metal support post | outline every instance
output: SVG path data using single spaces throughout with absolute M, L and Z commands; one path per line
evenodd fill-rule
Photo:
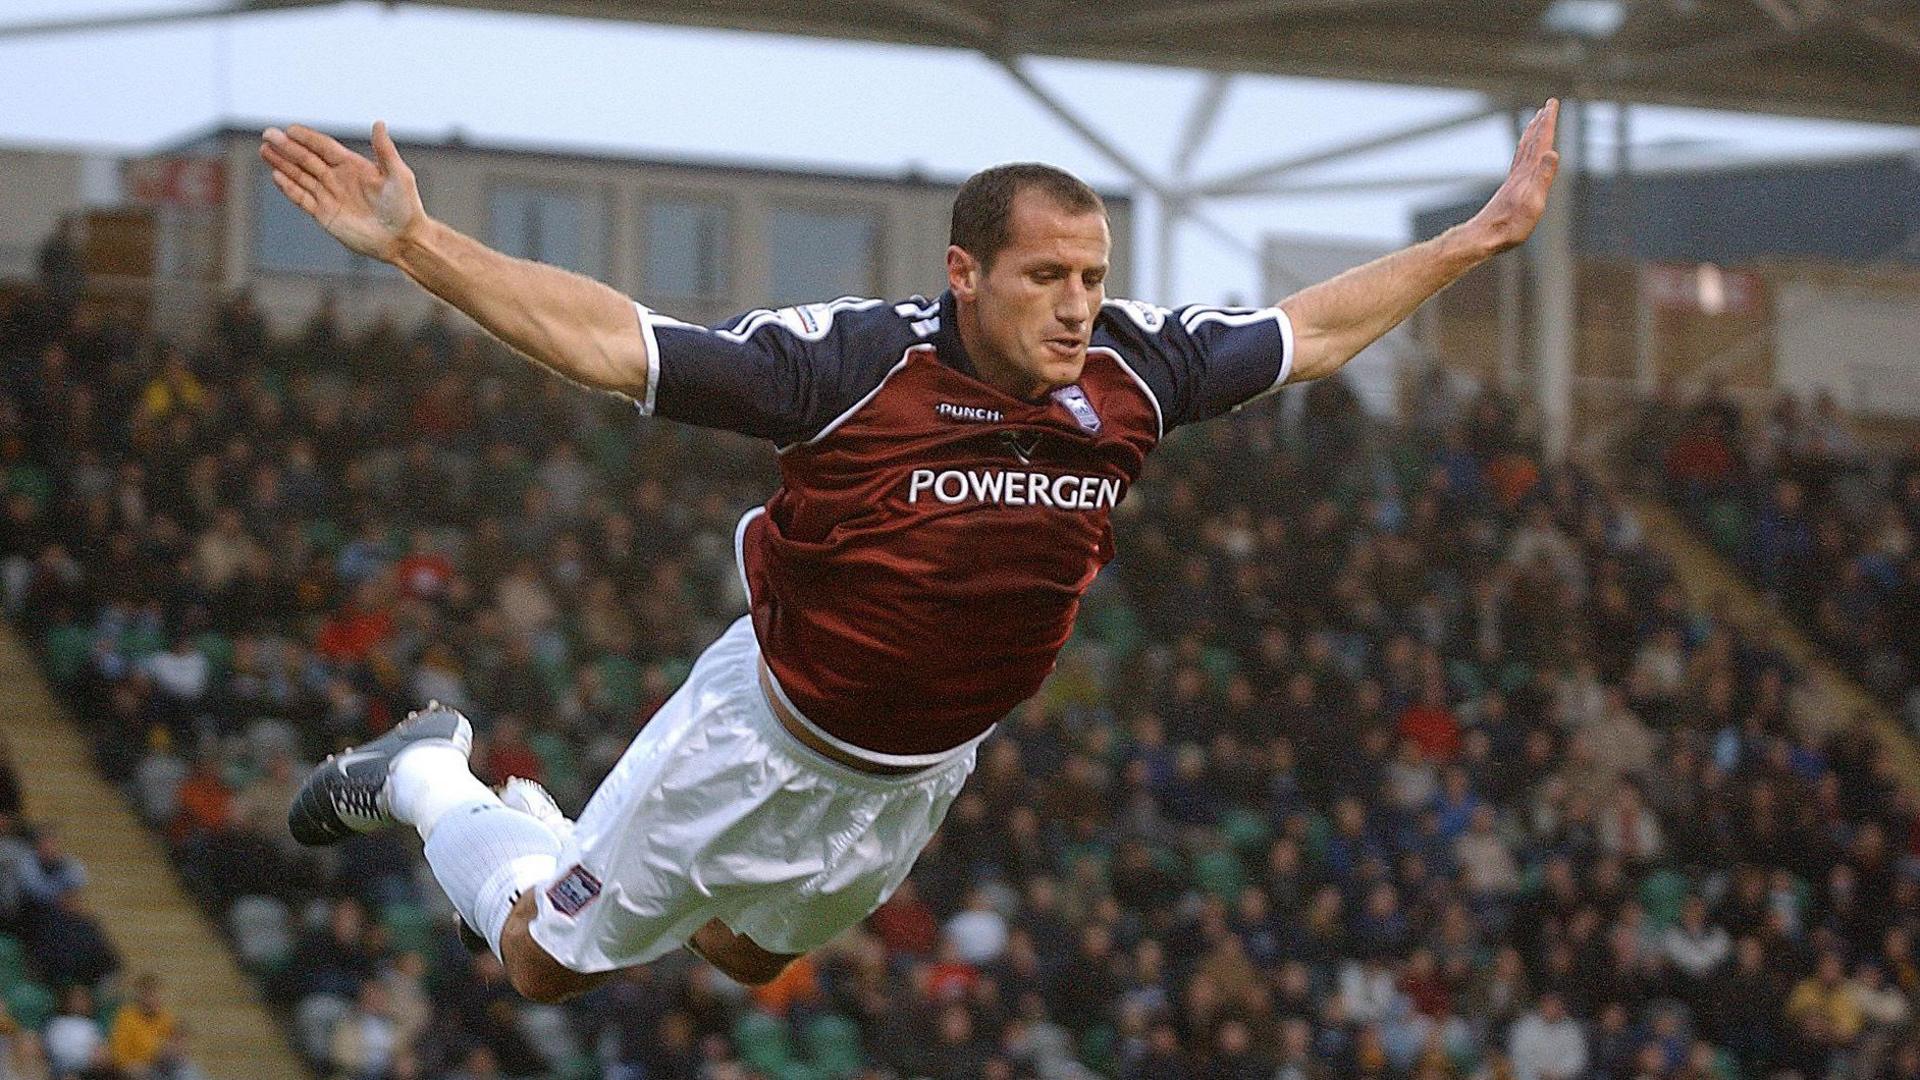
M 1583 103 L 1570 100 L 1562 104 L 1561 123 L 1568 136 L 1561 140 L 1562 183 L 1552 196 L 1531 242 L 1536 299 L 1535 312 L 1537 360 L 1536 390 L 1542 447 L 1548 462 L 1564 461 L 1571 440 L 1573 377 L 1577 339 L 1574 248 L 1579 182 L 1585 163 Z
M 1493 385 L 1511 394 L 1519 389 L 1523 352 L 1523 296 L 1525 265 L 1522 256 L 1515 252 L 1496 257 L 1497 278 L 1496 319 L 1497 348 Z M 1509 115 L 1512 139 L 1517 144 L 1527 119 L 1521 110 L 1513 110 Z
M 1178 302 L 1177 285 L 1177 249 L 1180 223 L 1188 210 L 1188 201 L 1176 195 L 1157 199 L 1156 269 L 1155 284 L 1158 303 L 1170 306 Z
M 1646 277 L 1638 245 L 1640 208 L 1638 198 L 1637 178 L 1632 151 L 1632 107 L 1625 102 L 1616 102 L 1615 206 L 1618 248 L 1627 260 L 1633 334 L 1633 374 L 1636 393 L 1643 397 L 1653 395 L 1658 383 L 1652 313 L 1645 293 Z

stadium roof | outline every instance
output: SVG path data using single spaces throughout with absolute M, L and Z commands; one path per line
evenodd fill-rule
M 1553 95 L 1920 125 L 1920 6 L 1909 0 L 1106 0 L 1098 4 L 1032 0 L 449 0 L 452 6 L 744 29 L 973 49 L 996 55 L 1036 55 L 1475 89 L 1503 99 L 1538 100 Z M 284 7 L 287 0 L 245 0 L 248 7 Z
M 1104 0 L 1096 5 L 1067 0 L 433 0 L 384 0 L 391 7 L 401 3 L 736 29 L 968 49 L 1005 61 L 1020 56 L 1052 56 L 1194 68 L 1223 73 L 1266 73 L 1479 90 L 1504 103 L 1534 102 L 1549 95 L 1913 125 L 1920 124 L 1920 5 L 1911 0 Z M 6 25 L 1 36 L 327 6 L 340 0 L 214 0 L 189 9 Z

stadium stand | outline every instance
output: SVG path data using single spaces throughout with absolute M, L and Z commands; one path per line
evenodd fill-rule
M 520 1003 L 491 957 L 465 954 L 404 830 L 317 855 L 289 843 L 282 814 L 304 764 L 435 696 L 474 715 L 482 773 L 539 778 L 573 811 L 700 649 L 742 605 L 730 544 L 735 516 L 770 489 L 771 453 L 741 440 L 637 419 L 617 402 L 574 390 L 440 324 L 346 336 L 322 313 L 294 338 L 273 338 L 242 296 L 225 304 L 205 345 L 190 350 L 24 298 L 0 327 L 3 601 L 92 735 L 99 768 L 127 791 L 285 1015 L 289 1037 L 320 1074 L 356 1077 L 954 1077 L 1303 1078 L 1920 1076 L 1913 1010 L 1920 823 L 1876 730 L 1822 714 L 1785 656 L 1683 598 L 1670 567 L 1610 483 L 1538 462 L 1499 396 L 1433 396 L 1398 430 L 1371 424 L 1338 380 L 1176 437 L 1115 519 L 1122 555 L 1096 585 L 1056 676 L 985 745 L 979 771 L 906 886 L 857 932 L 750 992 L 680 954 L 561 1008 Z
M 1786 395 L 1763 415 L 1752 418 L 1722 393 L 1710 392 L 1685 407 L 1667 396 L 1650 403 L 1641 421 L 1647 451 L 1640 465 L 1719 553 L 1734 563 L 1811 637 L 1877 697 L 1912 718 L 1920 715 L 1920 698 L 1911 698 L 1920 661 L 1920 559 L 1915 558 L 1914 532 L 1920 525 L 1920 470 L 1910 454 L 1871 456 L 1828 397 L 1817 398 L 1810 409 Z
M 73 1049 L 105 1052 L 110 1069 L 88 1062 L 93 1074 L 162 1080 L 248 1079 L 289 1080 L 306 1072 L 285 1045 L 240 963 L 180 885 L 165 849 L 93 766 L 89 743 L 53 697 L 32 655 L 9 626 L 0 626 L 0 678 L 8 688 L 8 707 L 0 712 L 0 736 L 17 762 L 32 763 L 17 788 L 24 810 L 14 821 L 42 822 L 32 864 L 8 866 L 7 896 L 44 891 L 40 878 L 70 886 L 60 898 L 61 920 L 45 920 L 29 904 L 21 913 L 20 925 L 33 931 L 24 950 L 0 940 L 0 952 L 9 957 L 0 976 L 1 993 L 21 1026 L 14 1034 L 12 1078 L 41 1076 L 46 1055 L 33 1056 L 38 1018 L 60 1002 L 65 987 L 82 986 L 97 1004 L 85 1020 L 107 1037 L 96 1046 L 77 1019 L 65 1023 Z M 156 980 L 158 971 L 175 972 L 176 980 Z

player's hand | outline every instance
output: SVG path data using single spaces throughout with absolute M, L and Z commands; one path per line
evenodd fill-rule
M 370 160 L 324 134 L 299 125 L 264 130 L 260 152 L 280 190 L 342 244 L 357 253 L 392 262 L 402 238 L 425 223 L 426 217 L 413 172 L 401 159 L 383 121 L 375 123 L 371 141 L 377 160 Z
M 1522 132 L 1508 176 L 1486 205 L 1473 218 L 1471 224 L 1483 231 L 1494 251 L 1505 251 L 1524 242 L 1542 217 L 1559 164 L 1559 156 L 1553 147 L 1559 104 L 1558 99 L 1549 99 Z

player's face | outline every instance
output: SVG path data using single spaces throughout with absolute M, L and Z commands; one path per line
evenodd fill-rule
M 949 283 L 960 306 L 962 339 L 983 379 L 1018 397 L 1035 398 L 1079 380 L 1095 318 L 1104 299 L 1110 242 L 1106 219 L 1101 212 L 1075 212 L 1064 208 L 1040 191 L 1026 190 L 1015 197 L 1009 242 L 985 268 L 958 247 L 949 251 Z

